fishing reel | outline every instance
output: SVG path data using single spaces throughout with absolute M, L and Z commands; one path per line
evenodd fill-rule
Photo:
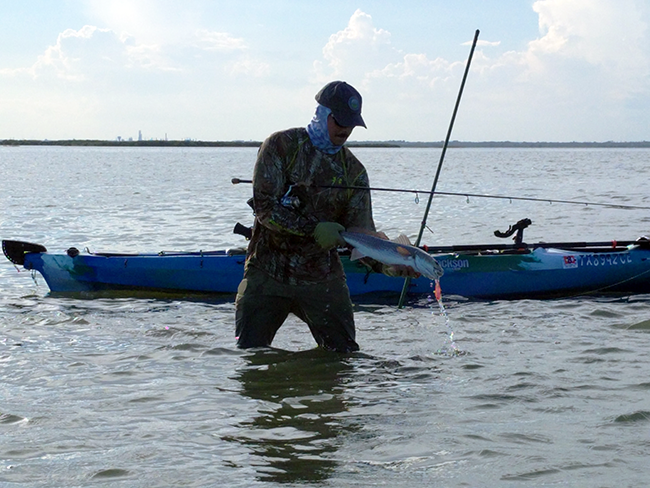
M 281 197 L 280 202 L 282 206 L 299 211 L 303 209 L 307 200 L 307 192 L 306 188 L 304 184 L 291 184 L 288 189 L 286 193 Z

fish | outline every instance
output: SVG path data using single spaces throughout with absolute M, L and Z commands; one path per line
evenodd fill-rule
M 343 231 L 339 233 L 343 240 L 353 248 L 350 260 L 356 260 L 366 256 L 387 265 L 403 265 L 408 266 L 422 275 L 432 280 L 438 280 L 444 273 L 442 266 L 430 255 L 425 251 L 412 245 L 407 237 L 403 235 L 392 241 L 373 236 L 369 234 L 347 231 Z

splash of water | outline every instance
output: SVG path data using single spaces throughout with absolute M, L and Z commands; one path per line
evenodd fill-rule
M 454 339 L 454 332 L 450 322 L 450 320 L 442 300 L 442 294 L 440 284 L 438 279 L 436 278 L 433 296 L 435 297 L 439 308 L 439 314 L 445 318 L 445 325 L 448 332 L 448 336 L 445 341 L 442 347 L 436 351 L 436 354 L 453 357 L 465 354 L 457 346 Z M 435 313 L 432 309 L 432 314 Z M 432 308 L 433 310 L 433 303 Z

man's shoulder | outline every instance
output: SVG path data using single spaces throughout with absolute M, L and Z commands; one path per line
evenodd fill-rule
M 305 142 L 309 141 L 309 137 L 305 128 L 293 128 L 276 132 L 270 135 L 264 142 L 260 150 L 260 156 L 264 157 L 267 156 L 286 157 L 296 152 Z
M 306 129 L 301 127 L 297 127 L 283 130 L 275 132 L 268 137 L 266 141 L 267 143 L 278 144 L 282 144 L 289 145 L 287 144 L 297 143 L 302 140 L 309 137 L 308 136 Z

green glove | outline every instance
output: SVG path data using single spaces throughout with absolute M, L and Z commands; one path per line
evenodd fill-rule
M 345 227 L 335 222 L 319 222 L 314 231 L 313 235 L 317 243 L 323 248 L 328 250 L 334 247 L 338 244 L 343 244 L 342 238 L 340 237 L 339 232 L 345 230 Z

